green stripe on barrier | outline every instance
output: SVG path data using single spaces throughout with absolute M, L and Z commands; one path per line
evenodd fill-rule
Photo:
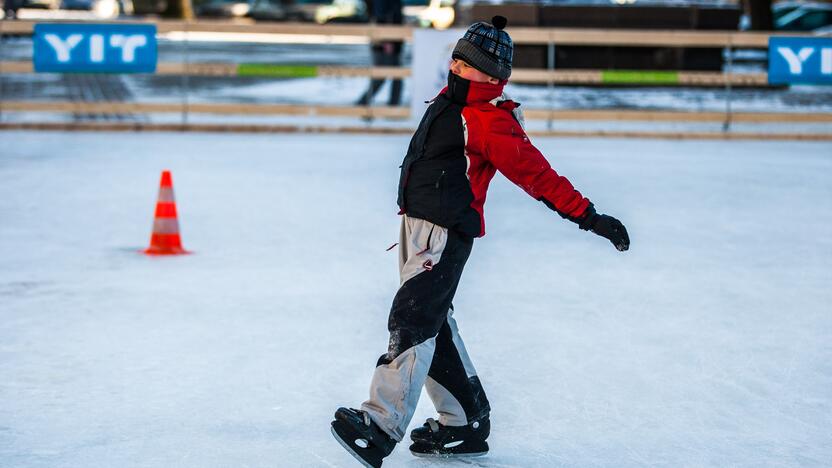
M 606 84 L 678 84 L 679 80 L 678 72 L 668 71 L 669 72 L 659 71 L 630 71 L 608 70 L 602 72 L 602 82 Z
M 290 65 L 262 64 L 252 63 L 250 64 L 239 64 L 237 70 L 237 76 L 264 76 L 290 78 L 303 78 L 316 77 L 318 74 L 318 67 L 307 65 Z

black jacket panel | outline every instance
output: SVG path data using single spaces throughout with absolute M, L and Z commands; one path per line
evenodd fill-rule
M 441 94 L 430 106 L 412 139 L 402 167 L 399 189 L 399 207 L 410 216 L 423 219 L 454 230 L 467 237 L 477 237 L 480 232 L 480 216 L 470 206 L 474 198 L 466 173 L 468 164 L 465 154 L 464 130 L 462 122 L 462 104 L 446 94 Z

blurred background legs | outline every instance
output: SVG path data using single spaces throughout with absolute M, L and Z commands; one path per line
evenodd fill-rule
M 402 43 L 398 42 L 386 42 L 372 46 L 372 58 L 374 66 L 401 66 Z M 357 105 L 370 105 L 375 95 L 384 83 L 385 79 L 371 79 L 369 87 L 365 93 L 357 100 Z M 391 85 L 391 90 L 388 102 L 388 106 L 397 106 L 401 104 L 402 84 L 402 79 L 393 79 Z

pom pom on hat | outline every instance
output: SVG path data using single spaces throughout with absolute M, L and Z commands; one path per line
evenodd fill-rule
M 507 19 L 506 17 L 497 15 L 492 18 L 491 22 L 494 27 L 498 30 L 503 30 L 507 24 Z

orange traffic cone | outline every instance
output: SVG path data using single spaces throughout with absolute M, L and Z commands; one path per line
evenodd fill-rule
M 179 227 L 171 175 L 170 171 L 166 170 L 162 172 L 153 228 L 150 245 L 143 253 L 150 255 L 172 255 L 189 253 L 183 249 L 179 232 Z

